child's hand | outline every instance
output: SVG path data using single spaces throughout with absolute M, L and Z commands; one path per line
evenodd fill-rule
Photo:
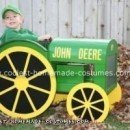
M 45 40 L 50 41 L 52 40 L 52 39 L 50 35 L 46 35 L 38 37 L 38 41 L 47 41 Z

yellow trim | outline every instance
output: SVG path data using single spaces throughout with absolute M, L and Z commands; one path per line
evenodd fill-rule
M 9 56 L 10 55 L 6 55 L 6 57 L 12 69 L 16 76 L 18 76 L 18 73 L 16 69 Z
M 120 101 L 122 97 L 122 92 L 121 88 L 119 84 L 117 84 L 117 85 L 114 89 L 108 96 L 108 97 L 110 104 L 110 108 L 111 110 L 114 106 L 114 103 L 120 102 Z
M 14 102 L 12 111 L 15 112 L 17 105 L 20 95 L 21 91 L 19 89 L 18 91 Z
M 28 79 L 24 76 L 17 76 L 15 79 L 14 83 L 17 89 L 23 91 L 21 90 L 26 90 L 29 84 Z
M 66 101 L 67 97 L 68 94 L 61 94 L 63 93 L 59 94 L 60 93 L 56 94 L 53 102 L 53 105 L 55 105 L 62 101 Z
M 12 86 L 11 87 L 1 91 L 0 94 L 0 96 L 14 89 L 15 88 L 17 87 L 14 85 Z
M 95 121 L 100 122 L 104 121 L 108 114 L 109 110 L 109 102 L 106 92 L 99 86 L 95 84 L 91 83 L 83 83 L 79 84 L 73 87 L 69 93 L 67 97 L 67 110 L 70 116 L 71 116 L 75 119 L 80 118 L 78 117 L 74 114 L 74 109 L 78 109 L 76 108 L 72 108 L 72 99 L 76 100 L 78 102 L 82 103 L 81 107 L 83 107 L 84 104 L 84 109 L 82 114 L 81 115 L 81 119 L 84 115 L 87 108 L 88 110 L 92 121 L 94 121 L 95 120 L 93 116 L 92 112 L 90 108 L 92 108 L 96 110 L 97 111 L 101 112 L 103 114 Z M 84 89 L 85 87 L 86 89 L 89 88 L 93 90 L 87 102 L 86 100 L 85 102 L 78 99 L 74 97 L 73 97 L 75 93 L 79 90 L 81 90 L 82 94 L 83 94 L 83 97 L 86 99 L 84 96 L 84 95 L 82 91 L 82 89 Z M 94 93 L 94 91 L 97 91 L 102 97 L 102 99 L 100 100 L 98 100 L 91 102 L 91 98 L 93 97 Z M 104 110 L 102 110 L 92 105 L 95 103 L 101 102 L 99 101 L 104 101 Z M 80 106 L 79 107 L 80 109 Z
M 31 85 L 27 86 L 35 90 L 45 93 L 50 94 L 50 91 L 46 90 L 42 88 L 42 89 L 37 86 Z
M 25 64 L 23 71 L 23 74 L 26 74 L 26 72 L 29 62 L 31 55 L 32 54 L 28 54 Z
M 0 78 L 7 79 L 5 80 L 13 81 L 14 83 L 14 79 L 0 74 Z
M 46 73 L 47 72 L 49 71 L 46 69 L 44 70 L 43 70 L 28 78 L 29 81 L 41 75 Z
M 48 93 L 49 95 L 48 99 L 44 105 L 43 103 L 43 107 L 42 105 L 38 110 L 35 108 L 35 103 L 33 103 L 30 96 L 26 90 L 19 90 L 16 97 L 12 111 L 11 111 L 6 108 L 1 104 L 0 105 L 0 110 L 10 116 L 15 118 L 19 118 L 26 119 L 35 117 L 41 114 L 42 113 L 49 107 L 53 100 L 56 92 L 56 80 L 55 75 L 53 69 L 47 59 L 40 53 L 38 51 L 28 47 L 24 47 L 16 46 L 7 49 L 0 53 L 0 60 L 5 57 L 7 57 L 9 62 L 11 65 L 11 66 L 15 72 L 15 73 L 17 77 L 18 73 L 15 68 L 15 67 L 12 62 L 10 58 L 9 59 L 9 54 L 15 52 L 24 52 L 28 53 L 28 56 L 25 63 L 24 70 L 24 74 L 26 70 L 29 62 L 30 56 L 30 55 L 34 55 L 37 58 L 46 66 L 46 70 L 44 70 L 41 72 L 36 74 L 29 79 L 27 80 L 30 80 L 35 77 L 40 75 L 40 73 L 43 74 L 45 73 L 45 71 L 49 73 L 50 75 L 51 89 Z M 26 114 L 16 113 L 15 111 L 17 103 L 19 99 L 19 97 L 20 91 L 24 91 L 34 111 L 30 113 Z M 14 86 L 11 87 L 11 88 L 4 91 L 0 92 L 0 95 L 5 94 L 3 93 L 8 92 L 14 88 Z M 12 80 L 12 79 L 5 76 L 1 76 L 0 74 L 0 77 L 7 78 L 5 79 L 14 81 L 16 80 Z M 41 89 L 37 89 L 35 90 L 41 91 L 47 93 L 47 91 L 44 91 L 44 88 L 43 91 Z M 35 87 L 37 87 L 36 85 Z M 33 87 L 34 89 L 34 86 Z

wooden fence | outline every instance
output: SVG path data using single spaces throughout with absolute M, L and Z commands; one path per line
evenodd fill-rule
M 29 29 L 40 35 L 45 34 L 50 34 L 54 37 L 58 37 L 67 38 L 71 37 L 92 38 L 107 38 L 105 39 L 114 38 L 120 43 L 130 44 L 130 0 L 0 0 L 0 12 L 5 5 L 9 4 L 13 4 L 19 7 L 21 10 L 24 16 L 24 27 Z M 4 28 L 2 22 L 1 17 L 0 19 L 0 34 L 2 34 Z

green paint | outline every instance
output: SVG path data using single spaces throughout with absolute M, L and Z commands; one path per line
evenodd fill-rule
M 117 65 L 117 44 L 115 40 L 108 40 L 88 39 L 56 39 L 54 40 L 53 40 L 49 47 L 48 54 L 49 61 L 55 64 L 55 71 L 66 71 L 68 68 L 71 72 L 71 69 L 75 74 L 79 71 L 81 71 L 85 72 L 89 70 L 88 65 L 88 64 L 92 64 L 93 66 L 93 71 L 94 75 L 90 76 L 82 75 L 82 76 L 77 75 L 65 77 L 57 76 L 57 80 L 58 82 L 57 86 L 58 91 L 63 92 L 69 92 L 71 88 L 80 83 L 85 82 L 92 82 L 99 85 L 101 87 L 108 93 L 113 90 L 113 89 L 116 85 L 117 81 L 116 80 L 116 74 L 115 76 Z M 80 68 L 76 65 L 79 64 Z
M 99 85 L 101 87 L 108 93 L 113 90 L 113 89 L 116 85 L 117 81 L 116 80 L 116 74 L 115 76 L 117 65 L 117 44 L 115 40 L 111 40 L 85 39 L 55 39 L 50 43 L 48 51 L 44 47 L 39 44 L 35 42 L 29 41 L 13 41 L 5 44 L 1 46 L 0 51 L 2 51 L 10 47 L 17 46 L 23 46 L 31 48 L 37 51 L 47 58 L 56 73 L 58 72 L 62 74 L 60 75 L 56 75 L 57 85 L 57 92 L 63 92 L 67 93 L 69 92 L 71 88 L 80 83 L 87 82 L 92 82 Z M 89 66 L 90 64 L 93 65 L 93 74 L 95 75 L 89 75 L 84 72 L 86 72 L 90 71 Z M 67 73 L 68 75 L 65 74 Z

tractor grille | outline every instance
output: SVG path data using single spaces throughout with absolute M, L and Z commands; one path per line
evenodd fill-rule
M 114 56 L 109 56 L 107 60 L 107 70 L 109 73 L 106 78 L 106 85 L 107 91 L 108 91 L 112 90 L 112 86 L 114 88 L 116 86 L 117 80 L 116 72 L 117 70 L 117 56 L 116 55 Z

